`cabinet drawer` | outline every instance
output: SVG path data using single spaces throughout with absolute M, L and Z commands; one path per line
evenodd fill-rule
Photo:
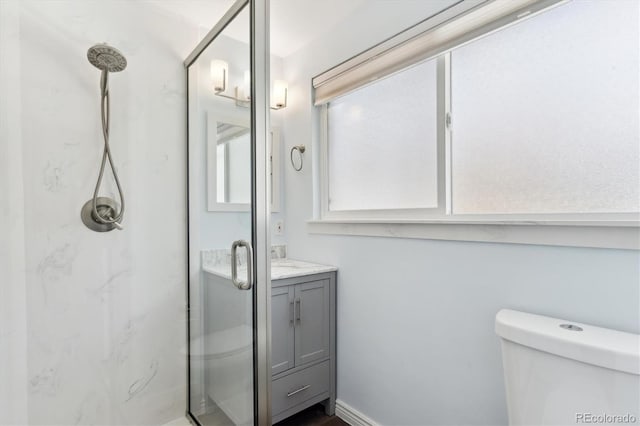
M 307 400 L 324 392 L 328 392 L 330 385 L 330 367 L 329 360 L 283 377 L 273 381 L 272 386 L 272 412 L 274 416 Z

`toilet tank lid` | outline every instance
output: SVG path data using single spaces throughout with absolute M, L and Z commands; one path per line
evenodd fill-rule
M 495 331 L 501 338 L 532 348 L 590 364 L 634 374 L 640 376 L 640 335 L 608 329 L 575 322 L 506 309 L 497 312 L 495 323 Z M 574 328 L 564 328 L 560 325 L 572 325 Z M 576 326 L 583 330 L 577 332 Z

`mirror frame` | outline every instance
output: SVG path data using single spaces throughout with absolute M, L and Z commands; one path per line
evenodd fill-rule
M 244 120 L 227 116 L 222 116 L 211 111 L 207 111 L 207 138 L 206 179 L 207 211 L 212 212 L 249 212 L 249 203 L 222 203 L 217 201 L 217 123 L 222 122 L 230 124 L 249 128 L 250 124 L 248 120 Z M 281 184 L 280 179 L 281 174 L 280 165 L 280 129 L 274 126 L 270 132 L 270 146 L 271 205 L 271 212 L 280 212 L 280 188 Z

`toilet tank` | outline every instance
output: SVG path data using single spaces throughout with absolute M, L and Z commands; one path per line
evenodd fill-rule
M 495 330 L 501 339 L 507 406 L 510 425 L 565 425 L 588 424 L 640 424 L 640 336 L 633 334 L 527 313 L 504 309 L 496 315 Z

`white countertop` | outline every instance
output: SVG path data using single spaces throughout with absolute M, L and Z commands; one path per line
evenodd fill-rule
M 318 264 L 286 258 L 273 259 L 271 265 L 271 280 L 276 280 L 294 277 L 310 275 L 333 271 L 337 271 L 337 268 L 333 266 Z M 204 271 L 227 279 L 231 279 L 231 269 L 229 264 L 217 264 L 219 265 L 207 266 L 202 267 Z M 244 277 L 246 273 L 246 265 L 238 266 L 238 277 Z

